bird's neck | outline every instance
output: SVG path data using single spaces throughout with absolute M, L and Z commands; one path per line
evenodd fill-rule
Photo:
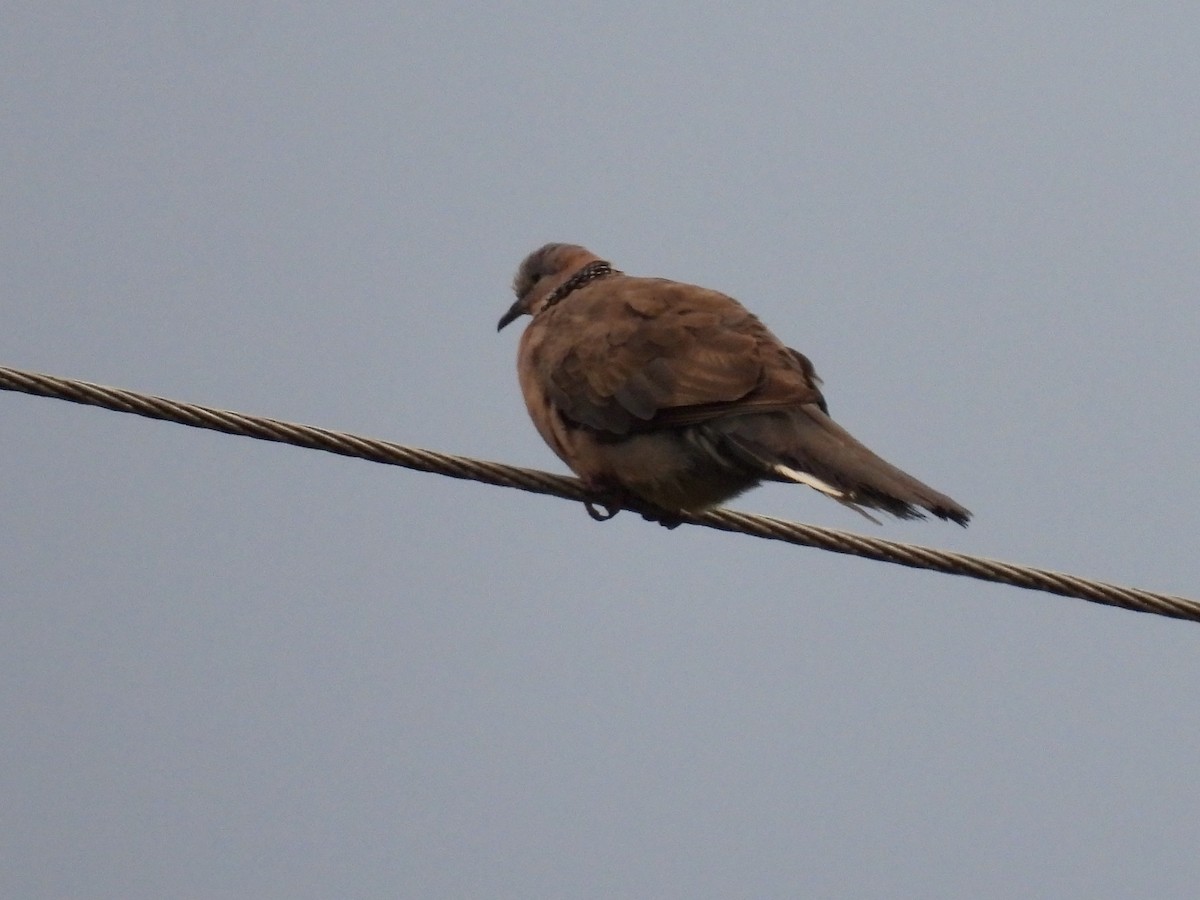
M 574 291 L 591 282 L 611 275 L 621 274 L 606 261 L 596 260 L 578 270 L 569 278 L 553 290 L 546 298 L 540 307 L 543 312 L 561 301 Z

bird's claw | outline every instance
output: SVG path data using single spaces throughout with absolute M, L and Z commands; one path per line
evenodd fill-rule
M 585 508 L 589 516 L 594 520 L 600 522 L 607 521 L 613 518 L 621 509 L 620 505 L 610 501 L 596 501 L 588 500 L 584 502 Z M 596 507 L 603 507 L 603 512 Z

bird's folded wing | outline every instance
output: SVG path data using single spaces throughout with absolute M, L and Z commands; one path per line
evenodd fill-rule
M 578 291 L 557 313 L 541 346 L 536 364 L 548 398 L 569 421 L 615 435 L 701 422 L 733 413 L 792 408 L 805 403 L 824 405 L 811 364 L 802 354 L 785 347 L 752 315 L 731 298 L 717 292 L 664 280 L 621 277 Z

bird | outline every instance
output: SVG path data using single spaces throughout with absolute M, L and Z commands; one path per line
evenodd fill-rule
M 966 527 L 971 511 L 878 456 L 832 419 L 813 364 L 805 355 L 787 346 L 737 300 L 715 290 L 663 278 L 629 276 L 581 245 L 549 242 L 526 256 L 512 282 L 516 299 L 496 324 L 498 332 L 524 314 L 532 318 L 520 337 L 517 366 L 519 383 L 530 418 L 542 438 L 607 510 L 604 515 L 588 504 L 594 518 L 609 518 L 625 505 L 669 527 L 735 497 L 765 481 L 804 484 L 878 523 L 869 509 L 904 519 L 924 518 L 925 512 Z

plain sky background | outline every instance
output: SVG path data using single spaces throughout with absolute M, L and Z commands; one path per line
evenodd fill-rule
M 0 18 L 0 363 L 561 472 L 526 418 L 513 371 L 518 328 L 495 334 L 520 258 L 547 240 L 582 242 L 630 273 L 674 277 L 731 292 L 816 363 L 835 417 L 875 449 L 976 512 L 969 530 L 938 522 L 870 524 L 809 490 L 772 485 L 739 499 L 737 507 L 1191 596 L 1199 594 L 1200 7 L 1193 3 L 428 4 L 68 3 L 9 1 Z M 0 896 L 16 898 L 645 897 L 1195 898 L 1200 879 L 1200 628 L 1193 624 L 693 528 L 665 531 L 628 514 L 600 526 L 575 504 L 5 392 L 0 401 Z

